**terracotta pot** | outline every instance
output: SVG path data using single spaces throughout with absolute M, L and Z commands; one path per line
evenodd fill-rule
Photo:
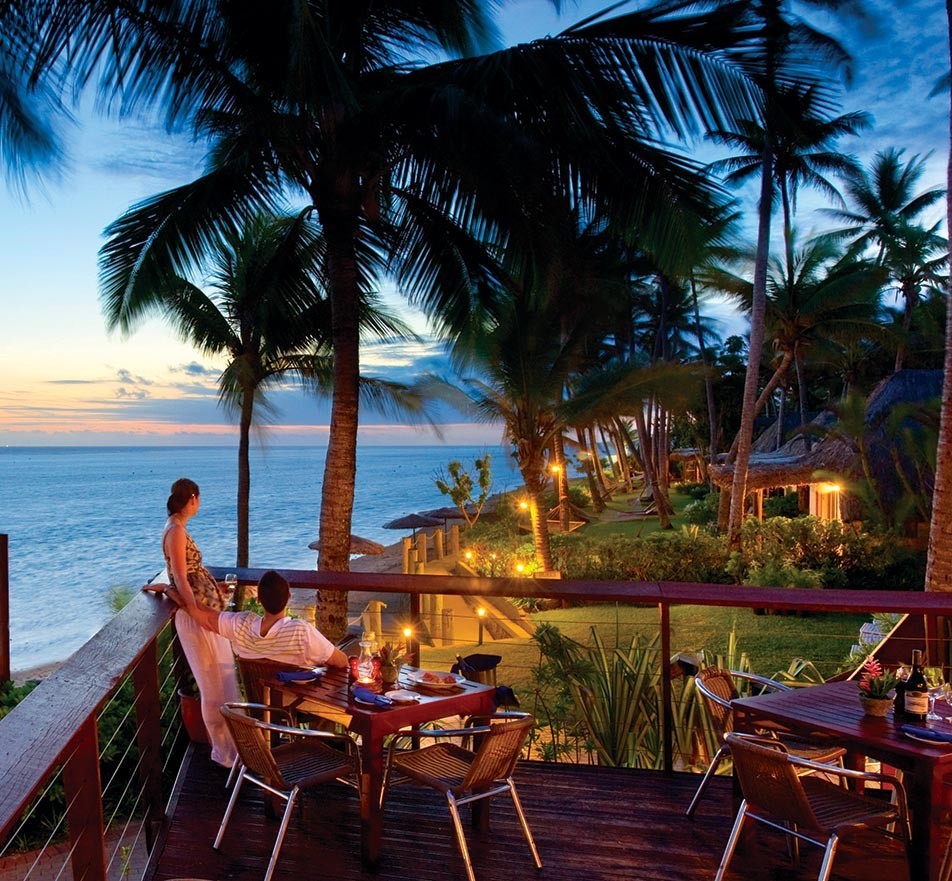
M 872 698 L 864 695 L 860 695 L 860 700 L 866 715 L 878 717 L 885 717 L 893 706 L 893 699 L 889 697 L 883 698 Z
M 197 743 L 208 744 L 209 740 L 202 715 L 200 697 L 179 691 L 181 717 L 187 734 L 192 742 Z

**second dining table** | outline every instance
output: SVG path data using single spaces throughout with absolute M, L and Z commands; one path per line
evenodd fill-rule
M 361 772 L 360 802 L 362 863 L 366 869 L 375 870 L 380 863 L 383 834 L 383 821 L 381 799 L 384 772 L 386 739 L 401 730 L 453 716 L 487 715 L 493 712 L 495 691 L 492 686 L 463 680 L 456 686 L 437 691 L 419 687 L 417 701 L 383 707 L 358 703 L 353 696 L 348 671 L 337 668 L 329 668 L 320 679 L 312 682 L 282 682 L 276 679 L 264 681 L 266 703 L 277 697 L 280 705 L 342 725 L 360 738 Z M 406 679 L 412 668 L 404 668 L 402 679 Z
M 952 743 L 927 743 L 912 739 L 901 731 L 900 726 L 905 719 L 895 719 L 892 710 L 886 718 L 865 715 L 859 700 L 857 682 L 841 681 L 791 690 L 732 700 L 737 731 L 751 731 L 767 723 L 804 735 L 826 735 L 836 739 L 847 749 L 846 762 L 849 767 L 862 770 L 867 756 L 903 771 L 911 815 L 912 835 L 911 859 L 913 879 L 937 881 L 944 852 L 943 815 L 950 803 L 948 787 L 952 773 Z M 928 722 L 928 726 L 952 736 L 952 724 L 946 719 Z M 948 705 L 940 704 L 946 712 L 950 712 Z

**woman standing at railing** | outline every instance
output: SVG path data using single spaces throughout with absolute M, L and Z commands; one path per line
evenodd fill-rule
M 201 695 L 202 716 L 212 745 L 212 760 L 230 768 L 236 756 L 235 746 L 219 709 L 223 703 L 240 700 L 231 645 L 226 639 L 200 626 L 189 614 L 175 614 L 176 631 Z M 167 591 L 180 606 L 193 607 L 198 604 L 219 612 L 227 606 L 227 600 L 216 580 L 202 564 L 201 553 L 187 530 L 188 520 L 198 512 L 200 504 L 199 486 L 185 477 L 173 482 L 167 505 L 169 516 L 162 537 L 163 551 L 171 584 Z

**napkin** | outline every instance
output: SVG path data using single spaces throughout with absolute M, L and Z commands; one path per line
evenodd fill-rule
M 952 733 L 908 724 L 904 724 L 900 726 L 900 731 L 909 734 L 913 736 L 944 743 L 952 743 Z
M 374 693 L 366 688 L 358 687 L 353 689 L 352 693 L 354 698 L 361 701 L 374 704 L 380 707 L 389 707 L 393 705 L 393 701 L 384 695 Z
M 298 671 L 281 671 L 277 672 L 276 677 L 279 681 L 284 683 L 303 682 L 309 682 L 321 679 L 323 671 L 315 670 L 300 670 Z

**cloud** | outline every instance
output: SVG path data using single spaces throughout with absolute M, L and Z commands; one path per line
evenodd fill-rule
M 219 369 L 208 367 L 196 361 L 193 361 L 186 364 L 182 364 L 169 367 L 170 373 L 184 373 L 190 376 L 197 376 L 212 377 L 217 378 L 222 373 Z
M 121 385 L 115 392 L 115 398 L 122 400 L 143 400 L 150 397 L 150 393 L 145 389 L 136 389 L 130 390 Z
M 117 377 L 118 381 L 126 384 L 152 386 L 153 382 L 139 375 L 134 375 L 129 371 L 121 367 L 117 372 Z

